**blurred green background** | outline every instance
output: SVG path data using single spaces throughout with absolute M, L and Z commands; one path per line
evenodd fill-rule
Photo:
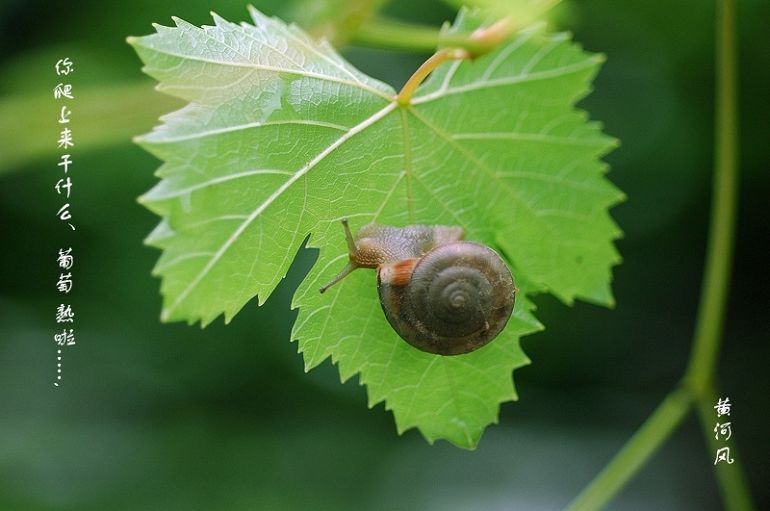
M 155 91 L 124 37 L 151 33 L 151 22 L 169 25 L 172 14 L 196 24 L 210 24 L 210 9 L 235 22 L 248 19 L 244 1 L 137 0 L 130 3 L 5 1 L 0 8 L 0 219 L 4 238 L 0 271 L 0 510 L 295 510 L 498 510 L 559 510 L 589 482 L 680 378 L 687 360 L 702 271 L 709 209 L 713 130 L 713 4 L 702 0 L 617 2 L 610 0 L 575 1 L 558 18 L 587 49 L 607 53 L 608 60 L 595 83 L 595 92 L 580 104 L 623 144 L 605 159 L 613 166 L 610 177 L 630 198 L 612 213 L 627 235 L 617 243 L 626 262 L 615 270 L 616 310 L 607 310 L 580 303 L 570 309 L 547 295 L 536 299 L 546 331 L 522 340 L 533 364 L 515 373 L 520 402 L 503 405 L 499 424 L 488 428 L 476 452 L 466 452 L 442 442 L 429 446 L 414 429 L 398 437 L 389 411 L 366 408 L 365 389 L 352 380 L 342 386 L 330 362 L 306 375 L 289 333 L 296 313 L 289 310 L 290 296 L 316 255 L 302 252 L 288 277 L 262 309 L 252 302 L 226 327 L 219 321 L 206 329 L 159 322 L 159 282 L 149 275 L 159 253 L 141 244 L 158 219 L 135 202 L 153 183 L 158 161 L 131 143 L 131 136 L 148 131 L 162 114 L 182 104 Z M 721 392 L 733 401 L 732 428 L 759 509 L 770 509 L 770 431 L 768 427 L 768 284 L 765 257 L 768 247 L 770 55 L 767 39 L 770 2 L 745 0 L 739 3 L 742 180 L 735 270 L 720 366 Z M 692 416 L 610 506 L 609 510 L 722 509 L 712 471 L 713 454 L 705 447 L 698 424 Z M 53 63 L 66 55 L 74 61 L 72 211 L 77 231 L 70 232 L 55 216 L 61 202 L 53 187 L 59 175 Z M 75 311 L 77 345 L 64 350 L 63 385 L 56 389 L 55 307 L 58 303 L 56 253 L 62 247 L 73 246 L 75 285 L 69 301 Z M 398 87 L 426 55 L 345 46 L 342 53 L 361 69 Z M 436 26 L 455 13 L 439 1 L 394 0 L 384 8 L 389 15 Z M 323 2 L 254 1 L 262 11 L 317 28 Z

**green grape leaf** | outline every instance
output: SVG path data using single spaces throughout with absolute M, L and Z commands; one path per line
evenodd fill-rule
M 582 51 L 563 34 L 550 34 L 541 26 L 527 27 L 494 51 L 473 60 L 448 63 L 434 71 L 406 106 L 396 103 L 394 89 L 356 70 L 324 42 L 314 42 L 298 28 L 251 10 L 253 24 L 234 24 L 214 15 L 215 25 L 199 28 L 175 18 L 176 27 L 156 26 L 156 34 L 129 39 L 162 91 L 189 100 L 188 106 L 161 119 L 164 123 L 137 141 L 164 162 L 157 174 L 163 179 L 140 201 L 163 218 L 146 242 L 164 250 L 153 273 L 162 277 L 163 320 L 209 323 L 222 313 L 227 322 L 255 295 L 262 304 L 283 278 L 301 244 L 320 249 L 319 258 L 295 294 L 293 306 L 300 309 L 292 334 L 309 370 L 328 358 L 338 365 L 342 381 L 356 375 L 367 388 L 370 407 L 382 402 L 393 412 L 399 432 L 416 426 L 429 442 L 442 438 L 464 448 L 474 448 L 485 426 L 496 421 L 500 403 L 516 398 L 511 371 L 527 363 L 518 338 L 543 328 L 533 315 L 532 293 L 549 292 L 569 304 L 575 297 L 611 305 L 611 267 L 620 260 L 612 242 L 620 233 L 607 212 L 623 195 L 603 177 L 606 166 L 598 159 L 616 144 L 573 105 L 587 93 L 602 58 Z M 383 316 L 377 296 L 374 271 L 357 270 L 322 296 L 317 290 L 346 263 L 347 250 L 340 221 L 347 216 L 354 230 L 369 222 L 400 226 L 418 223 L 463 226 L 468 239 L 488 244 L 504 255 L 520 288 L 513 316 L 497 340 L 472 353 L 447 358 L 418 351 L 400 339 Z M 480 20 L 462 11 L 450 30 L 468 33 L 479 27 Z

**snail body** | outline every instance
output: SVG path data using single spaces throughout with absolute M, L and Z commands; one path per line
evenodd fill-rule
M 381 305 L 388 321 L 401 338 L 420 350 L 441 355 L 456 355 L 471 352 L 489 343 L 502 331 L 513 310 L 516 290 L 510 270 L 495 251 L 481 244 L 462 240 L 464 233 L 462 228 L 453 226 L 410 225 L 402 228 L 375 224 L 368 224 L 360 229 L 356 238 L 351 234 L 347 221 L 343 220 L 349 254 L 349 263 L 333 280 L 321 288 L 321 293 L 359 267 L 377 269 L 377 284 Z

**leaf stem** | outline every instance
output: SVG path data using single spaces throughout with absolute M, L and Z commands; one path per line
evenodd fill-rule
M 474 50 L 463 47 L 448 47 L 439 50 L 424 62 L 407 81 L 396 97 L 396 102 L 402 106 L 409 105 L 413 94 L 419 85 L 424 81 L 426 77 L 440 65 L 449 60 L 455 60 L 472 59 L 492 50 L 505 40 L 513 33 L 515 27 L 511 17 L 505 17 L 486 27 L 481 27 L 466 37 L 467 41 L 473 42 Z
M 681 422 L 691 407 L 691 397 L 685 388 L 677 388 L 669 394 L 638 430 L 626 443 L 620 451 L 611 461 L 595 478 L 566 508 L 571 511 L 583 511 L 600 509 L 624 486 L 656 451 Z
M 449 60 L 465 59 L 470 58 L 471 54 L 465 50 L 460 48 L 445 48 L 435 53 L 420 66 L 407 81 L 396 97 L 396 101 L 399 105 L 404 106 L 408 105 L 414 92 L 427 76 L 440 65 Z

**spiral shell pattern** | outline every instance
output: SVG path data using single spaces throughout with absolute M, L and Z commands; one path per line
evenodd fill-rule
M 516 290 L 510 270 L 495 251 L 483 245 L 471 242 L 461 241 L 436 246 L 414 262 L 408 282 L 390 280 L 390 275 L 395 273 L 385 265 L 378 273 L 378 289 L 383 310 L 389 322 L 401 337 L 420 350 L 441 355 L 456 355 L 470 352 L 482 347 L 494 339 L 505 326 L 513 310 Z

